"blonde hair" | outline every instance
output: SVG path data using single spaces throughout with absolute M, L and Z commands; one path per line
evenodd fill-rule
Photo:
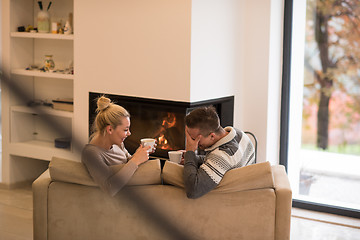
M 104 96 L 102 96 L 97 99 L 97 108 L 96 110 L 97 114 L 95 118 L 94 122 L 92 126 L 92 131 L 93 133 L 91 137 L 98 133 L 104 135 L 106 131 L 106 127 L 109 125 L 115 128 L 119 125 L 121 125 L 123 121 L 121 121 L 123 117 L 130 117 L 130 115 L 126 109 L 121 106 L 118 105 L 113 103 L 110 99 Z

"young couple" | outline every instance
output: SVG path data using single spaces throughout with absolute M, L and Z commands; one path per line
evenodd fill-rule
M 253 164 L 255 160 L 254 155 L 254 148 L 248 136 L 243 132 L 231 127 L 224 128 L 220 126 L 219 118 L 214 107 L 201 107 L 190 112 L 185 118 L 186 151 L 184 158 L 184 180 L 186 193 L 189 198 L 197 198 L 202 196 L 216 187 L 220 182 L 226 172 L 231 169 Z M 149 160 L 149 152 L 150 146 L 144 147 L 140 145 L 134 154 L 130 155 L 124 146 L 124 140 L 131 135 L 130 128 L 130 114 L 122 107 L 116 104 L 112 103 L 110 99 L 103 96 L 97 99 L 97 115 L 93 124 L 93 133 L 88 144 L 84 148 L 82 154 L 82 162 L 87 168 L 94 181 L 106 192 L 113 196 L 120 191 L 122 187 L 126 185 L 137 169 L 139 165 Z M 203 150 L 205 155 L 197 154 L 198 149 Z M 117 168 L 118 165 L 124 165 L 121 169 Z M 156 151 L 153 148 L 150 153 Z

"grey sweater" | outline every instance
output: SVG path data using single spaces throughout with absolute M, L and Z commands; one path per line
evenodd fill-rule
M 197 198 L 202 196 L 216 187 L 222 179 L 225 173 L 231 169 L 246 166 L 255 163 L 255 154 L 253 145 L 247 134 L 232 127 L 226 127 L 225 131 L 229 132 L 226 136 L 221 139 L 212 146 L 205 150 L 205 155 L 198 155 L 192 151 L 188 151 L 185 153 L 184 176 L 185 189 L 188 197 L 191 198 Z
M 123 144 L 121 145 L 123 146 L 113 145 L 110 150 L 106 150 L 100 147 L 90 144 L 86 144 L 83 150 L 81 160 L 86 167 L 93 179 L 100 187 L 103 190 L 112 196 L 114 196 L 131 178 L 138 167 L 135 163 L 131 161 L 131 156 L 125 148 Z

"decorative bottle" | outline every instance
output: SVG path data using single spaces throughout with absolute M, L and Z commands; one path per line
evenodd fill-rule
M 50 71 L 54 70 L 55 66 L 55 64 L 52 58 L 52 55 L 45 55 L 44 68 L 45 71 Z

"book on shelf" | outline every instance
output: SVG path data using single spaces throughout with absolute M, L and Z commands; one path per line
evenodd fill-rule
M 73 99 L 71 98 L 57 98 L 59 99 L 52 100 L 53 105 L 53 109 L 67 111 L 73 112 Z

